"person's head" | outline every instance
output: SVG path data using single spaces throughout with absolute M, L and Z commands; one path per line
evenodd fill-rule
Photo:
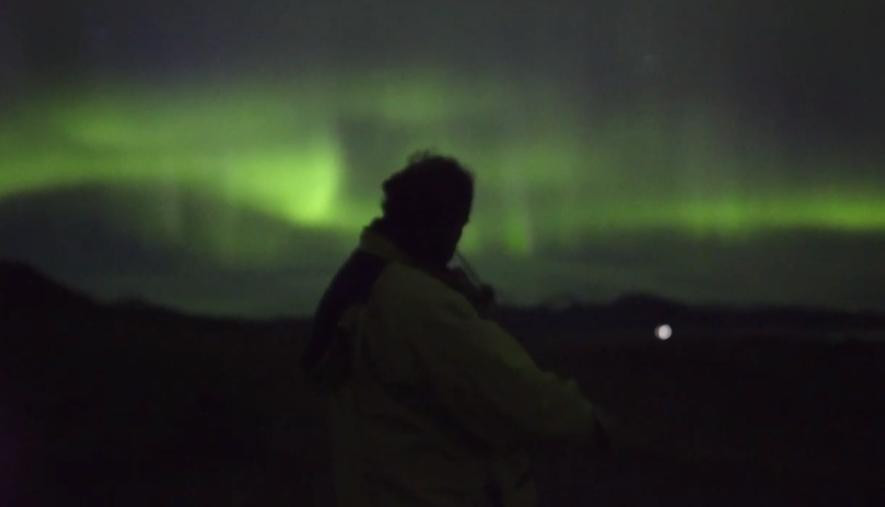
M 473 177 L 456 159 L 422 152 L 412 156 L 407 166 L 387 179 L 383 184 L 384 198 L 382 206 L 384 222 L 392 233 L 394 241 L 417 261 L 437 267 L 443 267 L 451 260 L 464 227 L 469 219 L 473 197 Z

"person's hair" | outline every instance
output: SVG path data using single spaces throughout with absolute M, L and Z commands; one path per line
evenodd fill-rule
M 384 199 L 382 205 L 384 219 L 390 224 L 400 228 L 417 229 L 428 227 L 459 225 L 467 221 L 472 204 L 474 187 L 472 174 L 454 158 L 439 155 L 424 151 L 413 154 L 410 158 L 406 167 L 390 177 L 383 183 Z

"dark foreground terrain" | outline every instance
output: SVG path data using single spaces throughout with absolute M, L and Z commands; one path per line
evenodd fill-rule
M 622 417 L 621 445 L 612 458 L 555 448 L 537 450 L 536 473 L 543 505 L 713 506 L 800 505 L 885 505 L 885 342 L 868 339 L 885 328 L 881 318 L 837 315 L 801 310 L 732 311 L 690 308 L 636 296 L 605 307 L 507 312 L 500 317 L 544 366 L 579 380 L 589 397 Z M 104 306 L 60 287 L 20 264 L 0 264 L 0 505 L 213 505 L 329 505 L 330 487 L 320 400 L 306 388 L 295 365 L 309 329 L 306 321 L 251 322 L 190 317 L 138 304 Z M 676 334 L 666 343 L 652 338 L 654 323 L 672 322 Z

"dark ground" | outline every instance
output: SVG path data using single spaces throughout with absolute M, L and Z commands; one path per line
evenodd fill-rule
M 318 399 L 302 383 L 296 364 L 308 330 L 307 323 L 294 321 L 256 322 L 194 318 L 135 304 L 114 307 L 98 305 L 55 285 L 22 266 L 4 265 L 0 272 L 0 505 L 326 505 L 329 483 L 322 447 L 325 437 Z M 647 301 L 626 305 L 559 312 L 510 312 L 502 318 L 544 366 L 578 379 L 588 396 L 622 417 L 624 446 L 611 458 L 552 448 L 538 451 L 535 470 L 544 505 L 712 506 L 801 505 L 885 505 L 885 343 L 848 338 L 853 333 L 870 333 L 870 322 L 827 321 L 825 328 L 807 325 L 815 314 L 796 313 L 789 317 L 696 312 Z M 646 323 L 666 316 L 684 323 L 669 342 L 655 342 Z

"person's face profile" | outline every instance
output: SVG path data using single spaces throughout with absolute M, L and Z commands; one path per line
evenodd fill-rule
M 463 232 L 466 222 L 462 221 L 452 223 L 440 224 L 425 227 L 421 234 L 422 238 L 420 241 L 428 261 L 439 267 L 443 267 L 449 264 L 453 257 Z
M 467 223 L 466 219 L 450 225 L 443 233 L 445 240 L 444 248 L 445 258 L 445 263 L 448 264 L 452 259 L 457 248 L 459 242 L 463 234 L 463 230 Z

